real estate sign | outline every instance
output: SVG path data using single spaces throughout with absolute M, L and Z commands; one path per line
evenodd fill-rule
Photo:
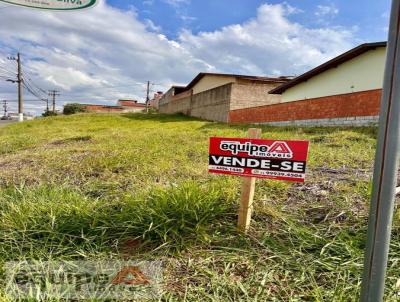
M 82 9 L 94 6 L 99 0 L 0 0 L 0 2 L 3 2 L 16 5 L 28 7 L 32 8 L 52 10 L 75 10 Z
M 304 182 L 305 178 L 309 143 L 308 141 L 265 140 L 244 138 L 222 138 L 210 137 L 209 156 L 209 172 L 212 173 L 251 177 L 262 178 L 300 182 Z

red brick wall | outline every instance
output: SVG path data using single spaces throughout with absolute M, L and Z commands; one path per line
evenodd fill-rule
M 382 89 L 374 90 L 318 98 L 277 104 L 230 111 L 228 120 L 232 123 L 250 123 L 273 122 L 316 119 L 338 118 L 364 116 L 374 116 L 379 115 Z
M 100 105 L 86 105 L 86 109 L 87 111 L 98 112 L 121 112 L 124 110 L 121 108 L 117 107 L 113 108 Z

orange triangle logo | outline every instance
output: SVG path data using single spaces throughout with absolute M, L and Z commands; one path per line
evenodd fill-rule
M 284 142 L 275 142 L 270 148 L 269 152 L 284 153 L 292 153 L 290 149 L 286 143 Z
M 130 266 L 124 268 L 115 276 L 111 282 L 114 285 L 149 285 L 150 283 L 149 279 L 144 275 L 138 267 L 134 266 Z

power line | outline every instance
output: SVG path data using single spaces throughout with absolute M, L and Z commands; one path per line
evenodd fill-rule
M 15 81 L 15 79 L 10 79 L 10 76 L 6 75 L 1 75 L 0 73 L 0 78 L 2 78 L 6 80 L 7 82 L 7 80 L 12 81 L 16 82 Z
M 46 94 L 46 90 L 40 87 L 33 81 L 29 78 L 28 79 L 28 80 L 31 84 L 33 86 L 39 91 L 44 94 Z
M 31 80 L 38 75 L 37 72 L 25 65 L 24 64 L 24 69 L 23 74 L 28 75 L 28 78 Z
M 16 73 L 14 72 L 12 72 L 9 70 L 0 66 L 0 71 L 8 74 L 12 76 L 16 76 Z
M 22 83 L 23 87 L 26 88 L 26 89 L 30 94 L 34 96 L 40 100 L 42 98 L 38 95 L 33 91 L 32 90 L 28 85 L 25 84 L 27 83 Z
M 96 87 L 90 87 L 85 89 L 88 90 L 94 90 L 111 89 L 118 88 L 131 87 L 135 85 L 142 86 L 146 85 L 148 83 L 131 83 L 133 84 L 125 85 L 108 86 Z
M 16 74 L 10 70 L 8 65 L 6 66 L 2 61 L 0 66 L 0 78 L 13 83 L 17 83 L 18 87 L 18 100 L 7 100 L 11 103 L 17 102 L 18 106 L 19 120 L 22 121 L 23 119 L 23 95 L 22 88 L 24 88 L 33 96 L 38 99 L 34 100 L 25 100 L 25 102 L 42 103 L 44 106 L 43 101 L 47 102 L 47 109 L 48 105 L 47 92 L 38 85 L 32 79 L 33 76 L 27 71 L 22 72 L 22 66 L 20 53 L 18 53 L 16 58 L 14 57 L 8 57 L 8 60 L 16 62 L 17 72 Z M 55 102 L 55 96 L 54 98 L 54 104 Z M 35 104 L 35 106 L 40 104 Z
M 20 53 L 17 53 L 17 58 L 13 57 L 8 57 L 9 60 L 18 62 L 17 63 L 17 80 L 10 80 L 12 79 L 8 80 L 15 83 L 17 83 L 18 91 L 18 105 L 19 121 L 22 122 L 23 120 L 23 93 L 22 89 L 23 85 L 22 75 L 21 68 L 21 58 Z
M 42 95 L 45 96 L 40 98 L 44 98 L 47 97 L 47 91 L 35 83 L 32 79 L 34 76 L 26 69 L 30 69 L 30 68 L 24 65 L 24 67 L 23 74 L 22 74 L 24 82 L 29 85 L 31 90 L 36 91 L 34 92 L 38 95 Z M 35 72 L 34 70 L 33 72 Z
M 1 66 L 5 68 L 9 67 L 12 68 L 10 67 L 15 67 L 15 65 L 13 64 L 9 65 L 11 64 L 6 64 L 11 62 L 3 60 L 2 60 L 1 59 L 0 64 L 3 65 Z M 12 65 L 14 66 L 11 66 Z
M 24 100 L 24 102 L 34 102 L 41 103 L 45 102 L 45 100 L 33 99 L 31 100 Z M 16 99 L 12 100 L 8 99 L 7 98 L 7 102 L 13 103 L 17 103 L 19 101 Z
M 23 84 L 26 89 L 33 95 L 40 99 L 42 99 L 48 96 L 46 94 L 43 98 L 43 94 L 41 97 L 41 93 L 36 90 L 38 89 L 33 88 L 31 84 L 30 83 L 32 82 L 26 81 L 24 78 L 23 80 Z

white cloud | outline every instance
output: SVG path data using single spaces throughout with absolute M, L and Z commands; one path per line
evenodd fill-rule
M 182 5 L 186 5 L 190 3 L 190 0 L 161 0 L 164 2 L 172 6 L 177 7 L 181 6 Z
M 324 18 L 328 17 L 332 17 L 336 16 L 339 12 L 339 9 L 335 6 L 336 5 L 332 3 L 328 5 L 318 5 L 315 14 L 318 17 Z
M 187 7 L 191 2 L 191 0 L 160 0 L 163 2 L 171 6 L 175 9 L 176 16 L 182 20 L 185 26 L 186 26 L 190 25 L 192 21 L 198 20 L 194 17 L 189 15 L 187 11 Z
M 159 26 L 155 25 L 153 21 L 149 19 L 145 19 L 144 22 L 146 26 L 146 28 L 150 30 L 151 31 L 157 32 L 161 32 L 162 30 L 163 29 Z
M 205 32 L 195 35 L 188 31 L 183 31 L 180 36 L 180 41 L 184 48 L 190 51 L 192 55 L 211 65 L 213 70 L 217 71 L 222 70 L 230 72 L 257 74 L 298 74 L 313 66 L 317 65 L 351 47 L 352 30 L 342 29 L 322 28 L 312 29 L 290 21 L 287 17 L 294 11 L 289 5 L 274 5 L 266 4 L 259 7 L 257 17 L 243 24 L 228 26 L 214 32 Z
M 150 21 L 139 21 L 135 10 L 121 11 L 102 2 L 94 8 L 74 13 L 58 13 L 25 9 L 13 9 L 2 15 L 0 22 L 0 58 L 4 58 L 10 53 L 20 50 L 23 56 L 24 67 L 38 86 L 48 89 L 56 89 L 61 90 L 63 102 L 80 101 L 80 102 L 107 101 L 114 103 L 116 99 L 131 97 L 143 100 L 145 93 L 145 81 L 150 80 L 161 85 L 154 90 L 165 90 L 170 85 L 187 83 L 200 71 L 209 71 L 243 73 L 257 75 L 287 75 L 298 74 L 350 48 L 353 32 L 342 28 L 310 28 L 290 21 L 290 14 L 296 13 L 296 9 L 285 4 L 276 5 L 266 4 L 259 7 L 257 17 L 242 24 L 227 26 L 212 32 L 193 33 L 183 29 L 176 40 L 171 40 L 162 34 L 162 29 Z M 15 99 L 15 84 L 0 82 L 0 98 Z M 34 97 L 26 96 L 28 100 Z

